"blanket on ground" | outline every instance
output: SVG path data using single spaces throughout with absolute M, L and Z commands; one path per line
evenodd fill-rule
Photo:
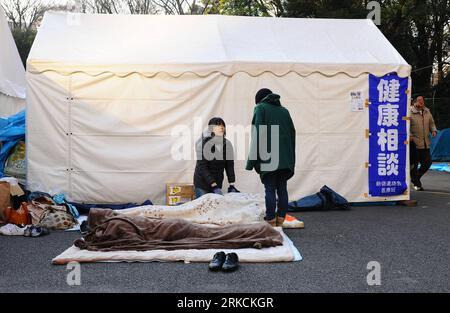
M 93 251 L 108 251 L 129 250 L 140 251 L 162 249 L 170 250 L 181 249 L 206 249 L 215 248 L 228 249 L 273 247 L 283 244 L 283 239 L 279 232 L 265 222 L 250 224 L 243 224 L 213 227 L 197 224 L 181 219 L 158 219 L 139 216 L 127 216 L 109 209 L 91 209 L 88 220 L 90 231 L 83 239 L 78 239 L 73 243 L 77 248 Z
M 63 265 L 72 262 L 84 263 L 97 262 L 170 262 L 184 261 L 185 263 L 194 262 L 210 262 L 214 255 L 219 249 L 203 249 L 158 250 L 136 251 L 96 251 L 82 250 L 74 246 L 71 246 L 51 261 L 56 265 Z M 250 248 L 236 249 L 220 249 L 226 253 L 234 252 L 238 254 L 240 263 L 262 263 L 289 262 L 300 261 L 302 258 L 300 253 L 293 243 L 280 227 L 275 228 L 283 237 L 283 245 L 279 246 L 259 249 Z
M 215 194 L 207 194 L 197 199 L 177 206 L 157 205 L 149 205 L 126 209 L 120 211 L 121 214 L 129 216 L 138 216 L 162 219 L 173 218 L 178 218 L 200 224 L 229 225 L 258 223 L 264 221 L 265 209 L 264 196 L 259 194 L 235 193 L 228 193 L 223 196 Z

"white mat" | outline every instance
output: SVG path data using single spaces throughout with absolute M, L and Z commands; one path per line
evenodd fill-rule
M 250 248 L 229 250 L 225 249 L 195 249 L 173 250 L 129 251 L 119 251 L 105 252 L 82 250 L 74 246 L 70 247 L 61 254 L 52 260 L 53 264 L 63 265 L 73 261 L 81 263 L 100 262 L 154 262 L 152 261 L 167 262 L 184 261 L 185 263 L 194 262 L 209 262 L 217 251 L 224 251 L 225 253 L 234 252 L 238 254 L 240 262 L 257 263 L 290 262 L 299 261 L 303 259 L 300 253 L 288 236 L 283 232 L 280 227 L 275 228 L 283 235 L 283 245 L 275 247 L 259 249 Z

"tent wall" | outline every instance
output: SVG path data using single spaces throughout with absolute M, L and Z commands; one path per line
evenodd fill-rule
M 24 99 L 8 96 L 0 92 L 0 117 L 5 117 L 13 115 L 17 113 L 25 108 L 25 99 Z
M 198 117 L 202 119 L 201 129 L 212 116 L 222 116 L 227 124 L 227 132 L 234 125 L 248 126 L 251 122 L 254 105 L 254 95 L 259 88 L 266 87 L 281 95 L 282 104 L 289 109 L 297 129 L 297 161 L 296 174 L 289 182 L 290 199 L 296 199 L 316 192 L 325 184 L 353 202 L 388 200 L 381 198 L 366 198 L 364 194 L 368 192 L 368 169 L 364 166 L 368 159 L 369 145 L 365 135 L 369 120 L 367 107 L 363 112 L 351 112 L 350 91 L 361 91 L 364 99 L 368 98 L 368 74 L 362 74 L 353 78 L 345 74 L 330 76 L 314 73 L 304 76 L 291 72 L 280 77 L 268 72 L 254 77 L 241 71 L 230 76 L 215 72 L 203 77 L 188 72 L 175 78 L 163 72 L 150 78 L 137 73 L 121 77 L 108 73 L 93 76 L 81 72 L 64 75 L 50 70 L 38 73 L 27 72 L 28 90 L 27 135 L 28 187 L 52 193 L 63 192 L 76 201 L 103 203 L 122 202 L 139 202 L 150 199 L 156 203 L 164 203 L 165 182 L 192 182 L 195 163 L 193 152 L 193 143 L 200 133 L 191 136 L 191 160 L 173 160 L 171 151 L 181 135 L 173 136 L 174 126 L 185 125 L 192 132 Z M 244 192 L 264 192 L 257 173 L 244 170 L 248 146 L 244 144 L 245 150 L 239 150 L 235 167 L 237 187 Z M 387 199 L 400 200 L 409 199 L 409 194 Z M 237 148 L 236 138 L 228 137 L 233 142 Z M 406 171 L 409 180 L 409 166 Z
M 12 35 L 2 8 L 0 5 L 0 117 L 4 117 L 12 115 L 25 108 L 25 84 L 25 71 Z

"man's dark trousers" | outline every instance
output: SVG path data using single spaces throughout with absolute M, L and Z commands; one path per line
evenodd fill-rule
M 411 178 L 414 185 L 418 187 L 422 187 L 421 181 L 420 180 L 424 174 L 428 171 L 432 164 L 431 156 L 430 153 L 430 149 L 416 149 L 416 160 L 414 168 L 411 169 Z
M 291 174 L 289 170 L 279 170 L 265 174 L 263 179 L 263 183 L 265 187 L 265 193 L 266 215 L 265 220 L 268 221 L 272 220 L 276 218 L 276 211 L 277 203 L 276 196 L 278 196 L 278 207 L 277 216 L 284 218 L 286 214 L 288 207 L 288 200 L 287 181 Z

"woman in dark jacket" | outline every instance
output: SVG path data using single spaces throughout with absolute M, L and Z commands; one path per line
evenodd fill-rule
M 222 118 L 215 117 L 210 120 L 208 124 L 208 128 L 203 134 L 201 139 L 197 142 L 196 147 L 197 161 L 194 176 L 194 182 L 196 198 L 200 197 L 207 193 L 211 193 L 222 194 L 222 187 L 225 171 L 227 175 L 229 184 L 228 192 L 239 192 L 234 186 L 235 181 L 234 162 L 234 154 L 233 147 L 230 141 L 225 138 L 226 134 L 226 128 L 225 123 Z

